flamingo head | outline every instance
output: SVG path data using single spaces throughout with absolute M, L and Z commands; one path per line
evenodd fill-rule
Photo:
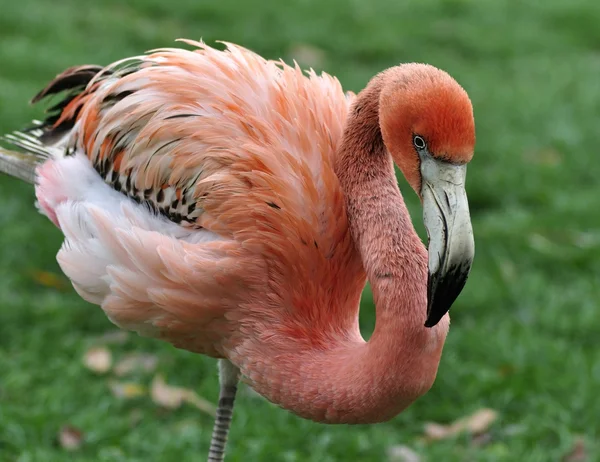
M 428 301 L 426 327 L 434 327 L 449 310 L 465 285 L 474 257 L 474 241 L 465 186 L 467 163 L 472 159 L 475 142 L 475 129 L 472 105 L 466 91 L 448 74 L 432 66 L 421 64 L 406 64 L 390 70 L 380 96 L 379 109 L 381 131 L 386 146 L 400 170 L 422 201 L 424 222 L 428 235 Z

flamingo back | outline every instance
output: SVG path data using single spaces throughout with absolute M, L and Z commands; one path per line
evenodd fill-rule
M 54 155 L 38 169 L 37 199 L 41 210 L 61 228 L 66 238 L 57 260 L 84 299 L 100 305 L 116 325 L 167 340 L 179 347 L 220 357 L 252 335 L 256 341 L 293 339 L 323 347 L 333 335 L 357 335 L 356 311 L 365 276 L 349 235 L 344 198 L 332 165 L 352 96 L 345 95 L 336 79 L 268 60 L 230 43 L 224 52 L 196 42 L 188 42 L 195 49 L 161 49 L 102 68 L 93 66 L 72 67 L 56 78 L 34 100 L 67 90 L 72 91 L 51 110 L 48 119 L 36 128 L 37 137 Z

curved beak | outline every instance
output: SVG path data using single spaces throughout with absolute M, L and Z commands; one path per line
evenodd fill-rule
M 467 280 L 474 256 L 474 240 L 465 187 L 466 165 L 453 164 L 439 160 L 428 155 L 421 158 L 422 185 L 421 190 L 424 212 L 424 223 L 429 237 L 428 254 L 428 301 L 426 327 L 434 327 L 448 311 L 462 290 Z

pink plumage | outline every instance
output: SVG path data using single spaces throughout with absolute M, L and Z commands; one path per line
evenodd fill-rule
M 468 241 L 454 256 L 447 234 L 443 237 L 450 259 L 435 262 L 443 276 L 459 267 L 457 289 L 442 280 L 447 296 L 443 309 L 427 307 L 428 254 L 413 228 L 393 174 L 392 157 L 426 205 L 437 189 L 435 168 L 464 179 L 464 164 L 473 153 L 474 135 L 472 109 L 466 93 L 450 76 L 428 65 L 404 65 L 379 74 L 359 96 L 344 93 L 337 79 L 265 59 L 231 43 L 224 52 L 190 41 L 195 50 L 162 49 L 105 67 L 87 66 L 74 67 L 57 76 L 34 100 L 69 89 L 74 89 L 32 133 L 11 139 L 23 148 L 46 158 L 37 170 L 36 194 L 40 210 L 62 230 L 66 239 L 56 258 L 80 296 L 100 306 L 118 326 L 167 341 L 178 347 L 227 360 L 221 367 L 221 409 L 232 409 L 238 375 L 252 387 L 273 402 L 301 416 L 328 423 L 368 423 L 390 419 L 428 390 L 434 380 L 449 322 L 447 311 L 465 282 L 472 257 Z M 358 323 L 359 300 L 368 276 L 377 305 L 377 326 L 369 343 L 361 338 Z M 441 205 L 439 219 L 425 219 L 429 231 L 439 233 L 439 220 L 446 221 L 446 234 L 453 230 L 455 207 L 463 215 L 462 191 L 447 193 L 448 209 Z M 213 440 L 211 460 L 221 460 L 224 446 Z M 462 220 L 457 233 L 471 233 Z M 431 151 L 414 140 L 430 141 Z M 459 266 L 444 267 L 446 260 Z

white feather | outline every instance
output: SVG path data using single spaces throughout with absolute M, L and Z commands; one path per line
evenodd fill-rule
M 53 178 L 60 178 L 60 190 L 57 198 L 43 196 L 53 207 L 65 239 L 57 258 L 65 274 L 71 279 L 76 290 L 87 301 L 100 305 L 111 292 L 111 268 L 116 269 L 131 266 L 121 259 L 128 257 L 122 253 L 123 242 L 113 241 L 120 235 L 136 230 L 155 233 L 173 239 L 174 244 L 179 240 L 194 244 L 222 239 L 215 233 L 202 229 L 185 228 L 152 211 L 146 206 L 137 203 L 105 183 L 84 155 L 78 153 L 73 156 L 60 158 L 52 161 Z M 110 218 L 109 222 L 113 228 L 112 232 L 98 228 L 97 214 Z

